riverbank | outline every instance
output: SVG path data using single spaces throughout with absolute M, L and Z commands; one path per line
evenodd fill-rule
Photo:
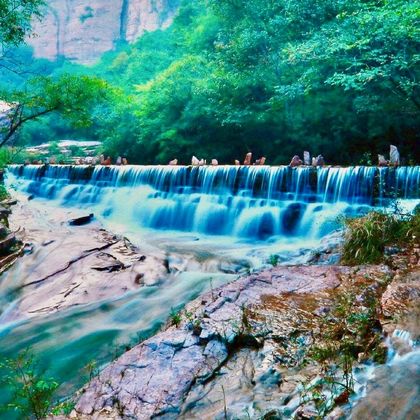
M 74 415 L 103 418 L 159 415 L 187 418 L 237 416 L 290 416 L 330 410 L 336 399 L 349 405 L 363 393 L 360 388 L 352 398 L 350 383 L 342 384 L 343 376 L 353 379 L 353 367 L 369 372 L 366 360 L 384 361 L 386 336 L 390 342 L 394 330 L 385 328 L 397 310 L 383 318 L 381 299 L 399 275 L 411 287 L 402 294 L 419 298 L 405 276 L 418 265 L 418 250 L 410 254 L 388 248 L 386 265 L 350 268 L 336 265 L 339 257 L 335 247 L 340 241 L 336 217 L 355 215 L 373 209 L 368 204 L 374 197 L 372 172 L 366 168 L 320 172 L 324 190 L 312 190 L 305 170 L 279 170 L 245 168 L 241 177 L 235 168 L 197 168 L 186 175 L 183 168 L 102 168 L 89 180 L 83 179 L 84 167 L 48 167 L 48 175 L 38 176 L 38 169 L 28 167 L 22 176 L 8 176 L 7 182 L 25 193 L 15 215 L 16 226 L 25 225 L 22 239 L 27 245 L 27 254 L 1 279 L 0 296 L 6 309 L 1 315 L 0 354 L 11 357 L 29 346 L 42 360 L 42 367 L 61 383 L 59 397 L 71 396 L 99 369 L 102 373 L 85 387 L 85 395 L 78 395 Z M 351 343 L 352 375 L 337 357 L 342 343 Z M 416 177 L 398 178 L 401 185 L 416 185 Z M 82 215 L 90 224 L 68 223 Z M 335 364 L 341 367 L 333 374 L 324 368 Z M 86 367 L 95 363 L 95 369 L 86 377 Z M 169 318 L 173 325 L 161 328 Z M 333 392 L 327 387 L 340 382 Z M 340 335 L 329 327 L 339 326 Z M 222 228 L 231 235 L 220 235 Z
M 366 315 L 366 308 L 374 304 L 373 329 L 366 325 L 362 336 L 346 337 L 355 341 L 351 345 L 357 349 L 359 364 L 355 363 L 353 372 L 372 369 L 367 362 L 385 363 L 392 347 L 401 355 L 410 351 L 398 337 L 392 334 L 397 330 L 407 330 L 414 341 L 419 339 L 418 304 L 420 296 L 420 249 L 413 249 L 407 254 L 393 255 L 386 265 L 353 267 L 331 266 L 311 266 L 279 267 L 243 278 L 211 291 L 190 303 L 180 315 L 177 325 L 172 325 L 160 333 L 130 350 L 106 368 L 80 392 L 73 416 L 80 418 L 129 418 L 146 419 L 156 416 L 168 418 L 305 418 L 325 417 L 334 408 L 334 414 L 328 418 L 348 417 L 353 411 L 352 418 L 362 419 L 367 409 L 375 418 L 375 407 L 361 401 L 362 410 L 356 404 L 363 393 L 370 397 L 370 384 L 358 384 L 356 395 L 347 394 L 345 386 L 333 390 L 325 388 L 325 365 L 315 362 L 310 350 L 317 346 L 326 346 L 325 321 L 338 325 L 351 322 L 352 316 Z M 381 413 L 393 413 L 392 418 L 414 418 L 420 407 L 412 398 L 401 398 L 396 406 L 390 395 L 382 395 L 376 388 L 376 398 L 381 397 Z M 339 301 L 352 298 L 342 320 L 335 311 Z M 343 383 L 343 374 L 339 366 L 333 380 Z M 318 398 L 327 398 L 329 406 L 322 407 Z M 415 383 L 417 373 L 413 372 L 410 380 Z

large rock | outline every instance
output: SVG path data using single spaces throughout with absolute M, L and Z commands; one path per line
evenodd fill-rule
M 304 368 L 305 373 L 297 376 L 295 370 L 283 371 L 276 369 L 279 360 L 291 366 L 298 362 L 289 354 L 298 354 L 309 338 L 320 306 L 326 305 L 334 291 L 349 272 L 347 268 L 310 266 L 304 267 L 278 267 L 268 271 L 246 277 L 208 293 L 187 305 L 185 318 L 179 327 L 171 327 L 133 348 L 110 365 L 83 389 L 75 408 L 80 418 L 126 418 L 147 419 L 157 416 L 168 418 L 218 418 L 227 409 L 229 416 L 240 416 L 251 402 L 256 409 L 267 412 L 280 405 L 285 412 L 294 411 L 299 404 L 299 398 L 292 398 L 302 380 L 317 374 L 310 366 Z
M 109 1 L 91 0 L 87 1 L 79 0 L 49 0 L 46 14 L 42 20 L 34 22 L 34 35 L 27 41 L 34 48 L 34 56 L 55 60 L 62 55 L 70 60 L 85 64 L 90 64 L 94 62 L 105 52 L 113 49 L 116 42 L 121 41 L 133 42 L 145 32 L 167 27 L 172 21 L 177 11 L 179 4 L 179 0 L 115 0 Z

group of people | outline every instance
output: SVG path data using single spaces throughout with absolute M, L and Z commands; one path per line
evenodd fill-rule
M 310 152 L 304 150 L 303 156 L 303 160 L 297 155 L 293 156 L 293 157 L 289 164 L 290 167 L 309 166 L 318 167 L 322 167 L 326 165 L 323 155 L 319 155 L 311 158 Z M 378 166 L 382 167 L 389 166 L 399 166 L 400 162 L 400 156 L 397 147 L 391 144 L 390 149 L 390 159 L 386 160 L 384 156 L 379 154 L 378 157 Z M 245 155 L 243 163 L 244 166 L 259 165 L 265 165 L 266 161 L 265 155 L 258 159 L 253 164 L 253 154 L 250 152 Z M 191 162 L 191 166 L 206 166 L 207 163 L 206 159 L 199 159 L 195 156 L 193 156 Z M 178 159 L 174 159 L 169 162 L 170 167 L 178 165 Z M 218 166 L 219 164 L 217 159 L 211 159 L 211 166 Z M 242 165 L 238 159 L 233 162 L 237 166 Z
M 310 160 L 309 152 L 304 152 L 304 161 L 302 161 L 298 155 L 295 155 L 288 166 L 295 167 L 303 165 L 324 166 L 325 162 L 323 156 L 319 155 L 317 158 L 313 158 Z M 253 162 L 253 154 L 250 152 L 245 155 L 243 163 L 244 166 L 262 166 L 266 164 L 266 158 L 267 157 L 263 156 Z M 193 156 L 191 162 L 191 166 L 207 166 L 207 159 L 199 159 L 195 156 Z M 178 165 L 178 159 L 174 159 L 167 163 L 171 166 L 175 166 Z M 219 164 L 217 159 L 211 159 L 211 166 L 218 166 Z M 238 160 L 234 161 L 235 166 L 240 166 L 241 162 Z
M 99 164 L 104 166 L 108 166 L 112 165 L 112 160 L 110 156 L 104 157 L 106 156 L 102 154 L 98 157 L 100 158 L 94 157 L 90 157 L 80 158 L 76 159 L 75 164 L 78 165 L 95 165 Z M 118 157 L 115 162 L 115 165 L 121 166 L 122 165 L 127 165 L 128 161 L 126 157 L 124 156 L 118 156 Z
M 294 156 L 288 166 L 292 167 L 307 166 L 320 167 L 325 166 L 325 160 L 323 156 L 312 157 L 308 151 L 303 152 L 303 160 L 297 155 Z M 83 158 L 77 158 L 74 163 L 77 165 L 95 165 L 99 164 L 105 166 L 109 166 L 113 164 L 111 157 L 101 154 L 99 157 L 91 156 Z M 400 162 L 400 156 L 397 147 L 391 144 L 390 149 L 390 159 L 388 160 L 381 154 L 378 155 L 378 166 L 382 167 L 393 166 L 399 166 Z M 266 164 L 266 157 L 263 156 L 253 162 L 253 154 L 250 152 L 245 155 L 243 163 L 244 166 L 249 166 L 253 165 L 260 166 Z M 65 162 L 56 162 L 55 157 L 48 157 L 43 161 L 34 160 L 32 164 L 62 164 Z M 207 162 L 206 159 L 199 159 L 195 156 L 193 156 L 191 162 L 191 166 L 206 166 Z M 128 161 L 126 156 L 118 156 L 115 162 L 116 166 L 127 165 Z M 170 167 L 178 165 L 178 159 L 174 159 L 169 162 Z M 219 164 L 218 159 L 211 159 L 211 166 L 218 166 Z M 240 166 L 241 162 L 235 159 L 234 163 L 236 166 Z M 24 164 L 29 164 L 31 163 L 28 159 Z

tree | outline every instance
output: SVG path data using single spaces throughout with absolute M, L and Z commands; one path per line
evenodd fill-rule
M 36 120 L 48 114 L 56 112 L 66 119 L 75 127 L 86 127 L 92 124 L 95 117 L 93 109 L 101 103 L 106 103 L 112 94 L 112 90 L 108 86 L 106 82 L 99 78 L 84 76 L 61 75 L 57 80 L 51 77 L 38 77 L 30 80 L 23 90 L 6 92 L 2 95 L 10 105 L 11 109 L 7 114 L 7 123 L 0 126 L 0 147 L 7 143 L 25 123 Z
M 32 28 L 31 23 L 34 18 L 41 18 L 42 14 L 42 8 L 45 4 L 45 0 L 0 0 L 0 57 L 3 55 L 6 48 L 12 46 L 16 46 L 23 42 L 26 36 L 30 34 Z
M 1 381 L 9 385 L 13 393 L 12 400 L 7 406 L 3 408 L 6 412 L 11 409 L 18 412 L 23 418 L 28 418 L 43 419 L 49 414 L 53 406 L 53 397 L 59 385 L 56 381 L 41 374 L 33 355 L 28 351 L 24 351 L 18 355 L 15 359 L 7 359 L 0 362 L 0 368 L 3 372 Z

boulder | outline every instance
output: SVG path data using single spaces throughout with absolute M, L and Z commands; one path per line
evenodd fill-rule
M 291 344 L 289 337 L 298 331 L 311 328 L 314 317 L 308 298 L 313 293 L 323 296 L 327 290 L 335 289 L 340 283 L 340 269 L 332 267 L 281 267 L 248 276 L 209 292 L 187 305 L 185 312 L 191 314 L 188 318 L 183 318 L 178 327 L 172 326 L 131 349 L 107 367 L 83 389 L 76 404 L 77 415 L 106 417 L 104 410 L 118 411 L 123 418 L 147 419 L 161 416 L 167 418 L 217 418 L 223 411 L 223 398 L 218 394 L 223 386 L 226 390 L 225 405 L 234 411 L 235 403 L 242 404 L 245 395 L 258 394 L 258 400 L 268 409 L 272 408 L 268 396 L 274 401 L 285 401 L 287 396 L 279 386 L 282 381 L 282 375 L 274 367 L 272 340 L 265 345 L 267 334 Z
M 325 161 L 323 156 L 322 155 L 318 155 L 318 157 L 316 159 L 316 166 L 323 166 L 325 165 Z
M 218 166 L 219 162 L 218 164 L 218 160 L 214 159 L 212 159 L 211 164 L 213 166 Z
M 170 161 L 169 164 L 170 166 L 174 166 L 178 165 L 178 159 L 174 159 Z
M 250 152 L 246 154 L 244 161 L 244 165 L 248 165 L 247 166 L 251 165 L 252 161 L 252 153 Z
M 383 155 L 378 154 L 378 166 L 381 167 L 386 167 L 388 166 L 388 162 Z
M 3 240 L 0 240 L 0 255 L 6 255 L 10 253 L 13 246 L 15 246 L 17 242 L 16 238 L 14 233 L 11 233 L 5 237 Z

